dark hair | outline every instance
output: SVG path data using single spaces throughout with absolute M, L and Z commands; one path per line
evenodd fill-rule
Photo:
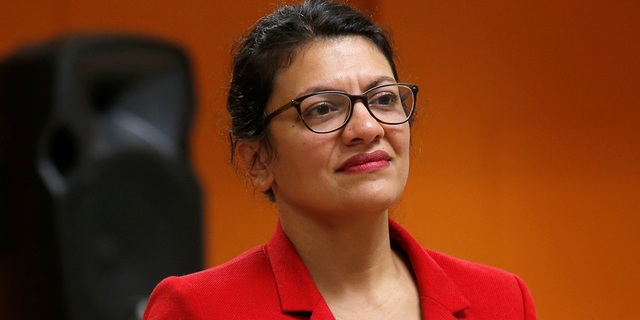
M 344 4 L 325 0 L 308 0 L 298 6 L 287 5 L 262 18 L 248 34 L 242 37 L 235 47 L 231 82 L 228 90 L 227 109 L 232 119 L 232 127 L 229 133 L 231 148 L 231 161 L 233 162 L 236 144 L 240 140 L 259 141 L 271 156 L 273 150 L 264 121 L 265 115 L 264 110 L 272 92 L 276 74 L 279 69 L 288 66 L 300 48 L 315 39 L 328 39 L 354 35 L 366 37 L 383 53 L 390 65 L 396 79 L 398 79 L 394 58 L 395 54 L 389 39 L 388 32 L 377 26 L 367 16 Z M 265 192 L 271 201 L 276 201 L 271 189 Z

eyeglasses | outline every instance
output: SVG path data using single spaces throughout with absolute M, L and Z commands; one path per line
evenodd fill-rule
M 367 109 L 371 116 L 381 123 L 389 125 L 398 125 L 407 122 L 414 112 L 416 99 L 419 88 L 416 84 L 397 83 L 381 85 L 372 88 L 359 95 L 353 95 L 340 91 L 326 91 L 309 94 L 295 99 L 265 117 L 265 126 L 271 119 L 293 107 L 297 110 L 300 117 L 307 128 L 313 132 L 320 134 L 334 132 L 344 127 L 352 116 L 355 103 L 360 100 Z

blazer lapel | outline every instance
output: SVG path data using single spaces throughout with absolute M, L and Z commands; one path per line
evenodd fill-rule
M 423 317 L 424 320 L 458 320 L 454 313 L 453 313 L 446 307 L 432 299 L 428 297 L 421 297 L 421 302 Z
M 284 313 L 293 312 L 312 312 L 315 314 L 317 309 L 321 314 L 323 309 L 321 305 L 326 305 L 321 294 L 315 285 L 307 269 L 293 245 L 284 233 L 278 220 L 277 229 L 266 246 L 266 251 L 270 261 L 278 292 L 280 299 L 281 309 Z M 327 319 L 325 318 L 320 318 L 314 317 L 318 319 Z
M 424 320 L 456 319 L 455 314 L 470 307 L 470 303 L 462 294 L 459 289 L 451 280 L 441 267 L 437 263 L 419 244 L 410 234 L 399 225 L 393 221 L 389 220 L 391 240 L 399 244 L 407 253 L 417 280 L 420 293 L 423 316 Z

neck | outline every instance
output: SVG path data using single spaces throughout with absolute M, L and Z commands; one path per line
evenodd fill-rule
M 388 222 L 388 211 L 375 214 L 369 213 L 359 216 L 349 215 L 348 219 L 333 219 L 329 222 L 319 221 L 302 213 L 294 212 L 279 207 L 281 224 L 284 232 L 288 236 L 304 262 L 320 292 L 326 297 L 359 292 L 373 292 L 377 288 L 382 288 L 381 283 L 397 278 L 403 263 L 391 248 L 389 237 Z

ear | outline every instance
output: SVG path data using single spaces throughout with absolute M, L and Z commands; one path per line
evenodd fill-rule
M 242 141 L 237 143 L 237 150 L 240 160 L 245 168 L 247 175 L 256 189 L 262 192 L 269 190 L 271 188 L 274 181 L 274 177 L 267 164 L 267 155 L 263 148 L 262 149 L 258 142 L 246 142 Z

